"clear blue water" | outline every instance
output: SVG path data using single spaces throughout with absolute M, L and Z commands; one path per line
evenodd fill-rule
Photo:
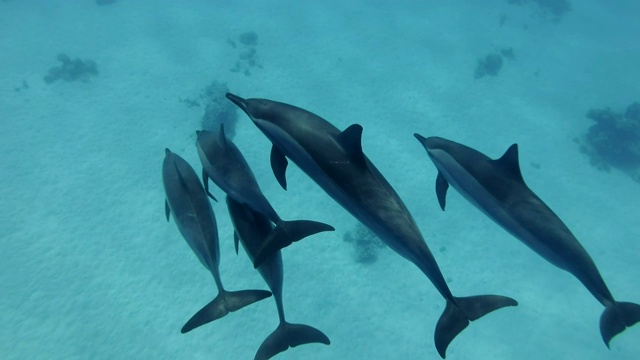
M 215 285 L 171 222 L 165 221 L 161 166 L 166 146 L 200 169 L 194 142 L 204 109 L 190 106 L 180 99 L 195 99 L 212 80 L 225 83 L 237 95 L 282 101 L 311 110 L 341 128 L 357 122 L 364 126 L 363 149 L 407 203 L 456 296 L 491 293 L 516 297 L 521 306 L 497 311 L 475 322 L 451 343 L 447 359 L 637 359 L 640 355 L 640 325 L 615 338 L 609 351 L 601 340 L 598 325 L 602 307 L 574 277 L 550 265 L 484 216 L 454 191 L 449 192 L 447 212 L 440 211 L 433 189 L 437 171 L 412 133 L 448 137 L 496 158 L 517 141 L 524 180 L 568 225 L 594 259 L 613 294 L 619 300 L 640 302 L 640 225 L 638 215 L 640 185 L 622 171 L 599 172 L 571 139 L 582 136 L 591 124 L 584 114 L 591 108 L 610 107 L 619 111 L 640 98 L 640 4 L 631 0 L 614 2 L 572 1 L 572 9 L 558 18 L 539 9 L 536 0 L 514 5 L 506 1 L 324 1 L 177 1 L 121 0 L 101 7 L 93 1 L 0 1 L 0 200 L 0 359 L 250 359 L 279 320 L 271 298 L 184 335 L 179 332 L 184 322 L 216 295 Z M 353 244 L 342 239 L 357 223 L 293 164 L 288 170 L 289 191 L 280 189 L 268 165 L 270 144 L 245 115 L 239 113 L 235 141 L 252 167 L 266 196 L 285 219 L 311 219 L 332 224 L 337 231 L 312 237 L 283 250 L 285 310 L 289 321 L 312 325 L 330 336 L 332 345 L 304 345 L 279 354 L 277 359 L 438 359 L 432 336 L 445 302 L 416 267 L 387 248 L 379 250 L 377 261 L 365 264 L 354 261 Z M 224 204 L 215 203 L 221 242 L 221 274 L 228 289 L 267 288 L 243 252 L 235 256 L 231 224 Z M 43 79 L 60 53 L 95 61 L 100 73 L 84 81 L 44 83 Z M 473 79 L 478 58 L 511 46 L 516 59 L 505 59 L 498 75 Z M 259 36 L 251 57 L 238 36 L 252 30 Z

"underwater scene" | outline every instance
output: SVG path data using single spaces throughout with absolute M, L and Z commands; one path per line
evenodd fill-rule
M 640 65 L 640 1 L 607 2 L 590 0 L 416 0 L 230 1 L 208 0 L 0 0 L 0 294 L 0 359 L 475 359 L 558 359 L 629 360 L 640 358 Z

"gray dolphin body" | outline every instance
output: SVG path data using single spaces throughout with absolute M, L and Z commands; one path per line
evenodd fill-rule
M 213 198 L 208 189 L 208 179 L 210 179 L 228 195 L 237 201 L 247 205 L 252 209 L 264 215 L 276 225 L 270 235 L 274 242 L 279 243 L 289 244 L 316 233 L 336 230 L 329 225 L 318 222 L 305 220 L 283 221 L 263 194 L 245 158 L 235 144 L 225 136 L 224 129 L 222 125 L 218 134 L 207 131 L 198 131 L 196 145 L 203 168 L 203 180 L 207 193 Z
M 238 310 L 245 306 L 271 296 L 270 292 L 262 290 L 251 290 L 232 292 L 224 290 L 220 277 L 219 270 L 220 253 L 217 226 L 213 210 L 202 185 L 197 175 L 191 166 L 182 158 L 166 149 L 166 155 L 163 164 L 163 182 L 166 195 L 165 206 L 167 220 L 172 216 L 180 232 L 205 268 L 212 274 L 219 292 L 218 296 L 202 309 L 195 314 L 182 328 L 180 332 L 185 333 L 195 328 L 220 318 L 231 312 Z
M 510 298 L 496 295 L 487 295 L 468 297 L 453 297 L 435 260 L 410 213 L 396 192 L 362 151 L 361 142 L 362 126 L 355 124 L 342 132 L 330 123 L 309 111 L 290 105 L 263 99 L 244 99 L 232 94 L 226 94 L 228 98 L 242 109 L 272 142 L 271 163 L 274 174 L 282 186 L 286 188 L 285 173 L 287 162 L 285 156 L 292 160 L 328 194 L 396 252 L 416 265 L 431 281 L 446 301 L 446 307 L 436 326 L 435 335 L 435 344 L 439 354 L 444 358 L 448 345 L 471 321 L 499 308 L 518 305 L 516 301 Z M 281 247 L 274 243 L 265 245 L 261 251 L 271 254 Z
M 283 264 L 280 251 L 277 252 L 265 259 L 257 269 L 272 292 L 277 308 L 279 319 L 279 326 L 264 341 L 256 353 L 255 360 L 264 360 L 269 359 L 277 354 L 286 350 L 290 347 L 311 343 L 331 344 L 329 338 L 319 330 L 307 325 L 288 323 L 285 319 L 282 297 L 283 281 Z M 273 230 L 273 225 L 269 218 L 263 214 L 254 210 L 250 206 L 234 200 L 231 196 L 227 196 L 227 204 L 229 212 L 235 231 L 235 245 L 237 250 L 239 241 L 251 260 L 254 260 L 263 243 Z
M 425 138 L 415 133 L 438 170 L 436 185 L 437 196 L 440 206 L 444 211 L 446 194 L 449 184 L 491 219 L 544 258 L 556 266 L 573 274 L 605 308 L 600 320 L 601 335 L 608 348 L 611 339 L 626 328 L 640 321 L 640 305 L 632 303 L 615 301 L 591 257 L 561 220 L 524 182 L 519 165 L 517 144 L 513 144 L 501 158 L 494 160 L 470 147 L 438 137 Z

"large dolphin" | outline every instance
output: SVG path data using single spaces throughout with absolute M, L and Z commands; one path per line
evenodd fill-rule
M 362 223 L 370 229 L 393 250 L 416 265 L 431 281 L 446 301 L 446 307 L 436 326 L 435 343 L 438 353 L 444 358 L 448 345 L 469 323 L 496 309 L 517 305 L 516 301 L 508 297 L 493 295 L 462 297 L 453 296 L 435 260 L 410 213 L 396 192 L 363 152 L 361 146 L 362 126 L 354 124 L 342 132 L 326 120 L 308 111 L 288 104 L 262 99 L 244 99 L 232 94 L 226 94 L 228 98 L 244 111 L 273 144 L 271 152 L 271 164 L 275 175 L 282 186 L 286 188 L 285 173 L 287 162 L 285 156 L 292 160 L 328 194 Z M 272 254 L 283 245 L 271 243 L 264 246 L 260 254 Z
M 257 269 L 271 290 L 276 304 L 279 318 L 279 325 L 264 341 L 256 353 L 255 360 L 266 360 L 289 348 L 304 344 L 315 343 L 330 344 L 329 338 L 319 330 L 307 325 L 288 323 L 285 319 L 282 297 L 283 279 L 283 264 L 280 251 L 265 259 Z M 253 260 L 264 242 L 272 231 L 273 225 L 269 218 L 260 212 L 255 211 L 248 205 L 234 200 L 231 196 L 227 196 L 227 206 L 235 231 L 234 236 L 236 251 L 238 250 L 238 242 L 240 242 L 251 260 Z
M 253 210 L 263 214 L 276 225 L 269 237 L 275 237 L 274 242 L 289 244 L 316 233 L 336 230 L 329 225 L 318 222 L 305 220 L 283 221 L 263 194 L 252 171 L 241 152 L 233 142 L 225 136 L 224 128 L 221 124 L 218 134 L 208 131 L 197 131 L 197 138 L 196 145 L 203 168 L 203 180 L 206 192 L 213 198 L 208 189 L 208 179 L 210 179 L 217 185 L 229 196 L 242 203 L 247 205 Z
M 231 312 L 238 310 L 245 306 L 271 296 L 270 291 L 258 290 L 249 290 L 233 292 L 224 289 L 220 278 L 219 269 L 220 254 L 216 220 L 209 200 L 197 175 L 191 166 L 184 159 L 165 148 L 166 155 L 163 164 L 163 182 L 166 195 L 165 207 L 167 222 L 171 214 L 179 230 L 204 267 L 212 273 L 219 293 L 217 297 L 195 314 L 182 328 L 180 332 L 185 333 L 195 328 L 220 318 Z
M 449 184 L 495 222 L 551 263 L 575 276 L 605 308 L 600 320 L 600 331 L 607 348 L 612 338 L 640 320 L 640 305 L 627 302 L 617 302 L 611 294 L 591 257 L 561 220 L 524 182 L 519 165 L 517 144 L 511 145 L 501 158 L 493 160 L 474 149 L 449 140 L 437 137 L 425 138 L 415 133 L 416 138 L 420 141 L 438 170 L 436 182 L 436 192 L 440 206 L 444 211 L 446 194 Z

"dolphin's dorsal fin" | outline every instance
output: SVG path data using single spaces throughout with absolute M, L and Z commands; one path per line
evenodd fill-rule
M 239 237 L 236 231 L 234 231 L 234 242 L 236 254 L 238 254 L 239 250 Z
M 524 182 L 521 172 L 519 163 L 518 148 L 518 144 L 512 144 L 506 151 L 503 156 L 498 159 L 494 160 L 500 166 L 509 174 L 519 181 Z
M 351 161 L 356 164 L 363 165 L 365 164 L 365 158 L 364 154 L 362 150 L 361 140 L 362 134 L 363 129 L 361 125 L 357 124 L 352 124 L 341 133 L 339 137 L 339 141 L 345 150 L 348 154 Z
M 447 181 L 444 177 L 439 171 L 437 176 L 436 183 L 436 193 L 438 201 L 440 206 L 443 211 L 445 210 L 446 200 L 446 195 L 449 185 Z
M 169 222 L 170 218 L 170 207 L 168 203 L 168 200 L 165 199 L 165 211 L 167 222 Z
M 287 187 L 286 180 L 286 170 L 288 162 L 284 154 L 277 146 L 273 145 L 271 151 L 270 159 L 273 172 L 277 180 L 280 184 L 285 191 Z

